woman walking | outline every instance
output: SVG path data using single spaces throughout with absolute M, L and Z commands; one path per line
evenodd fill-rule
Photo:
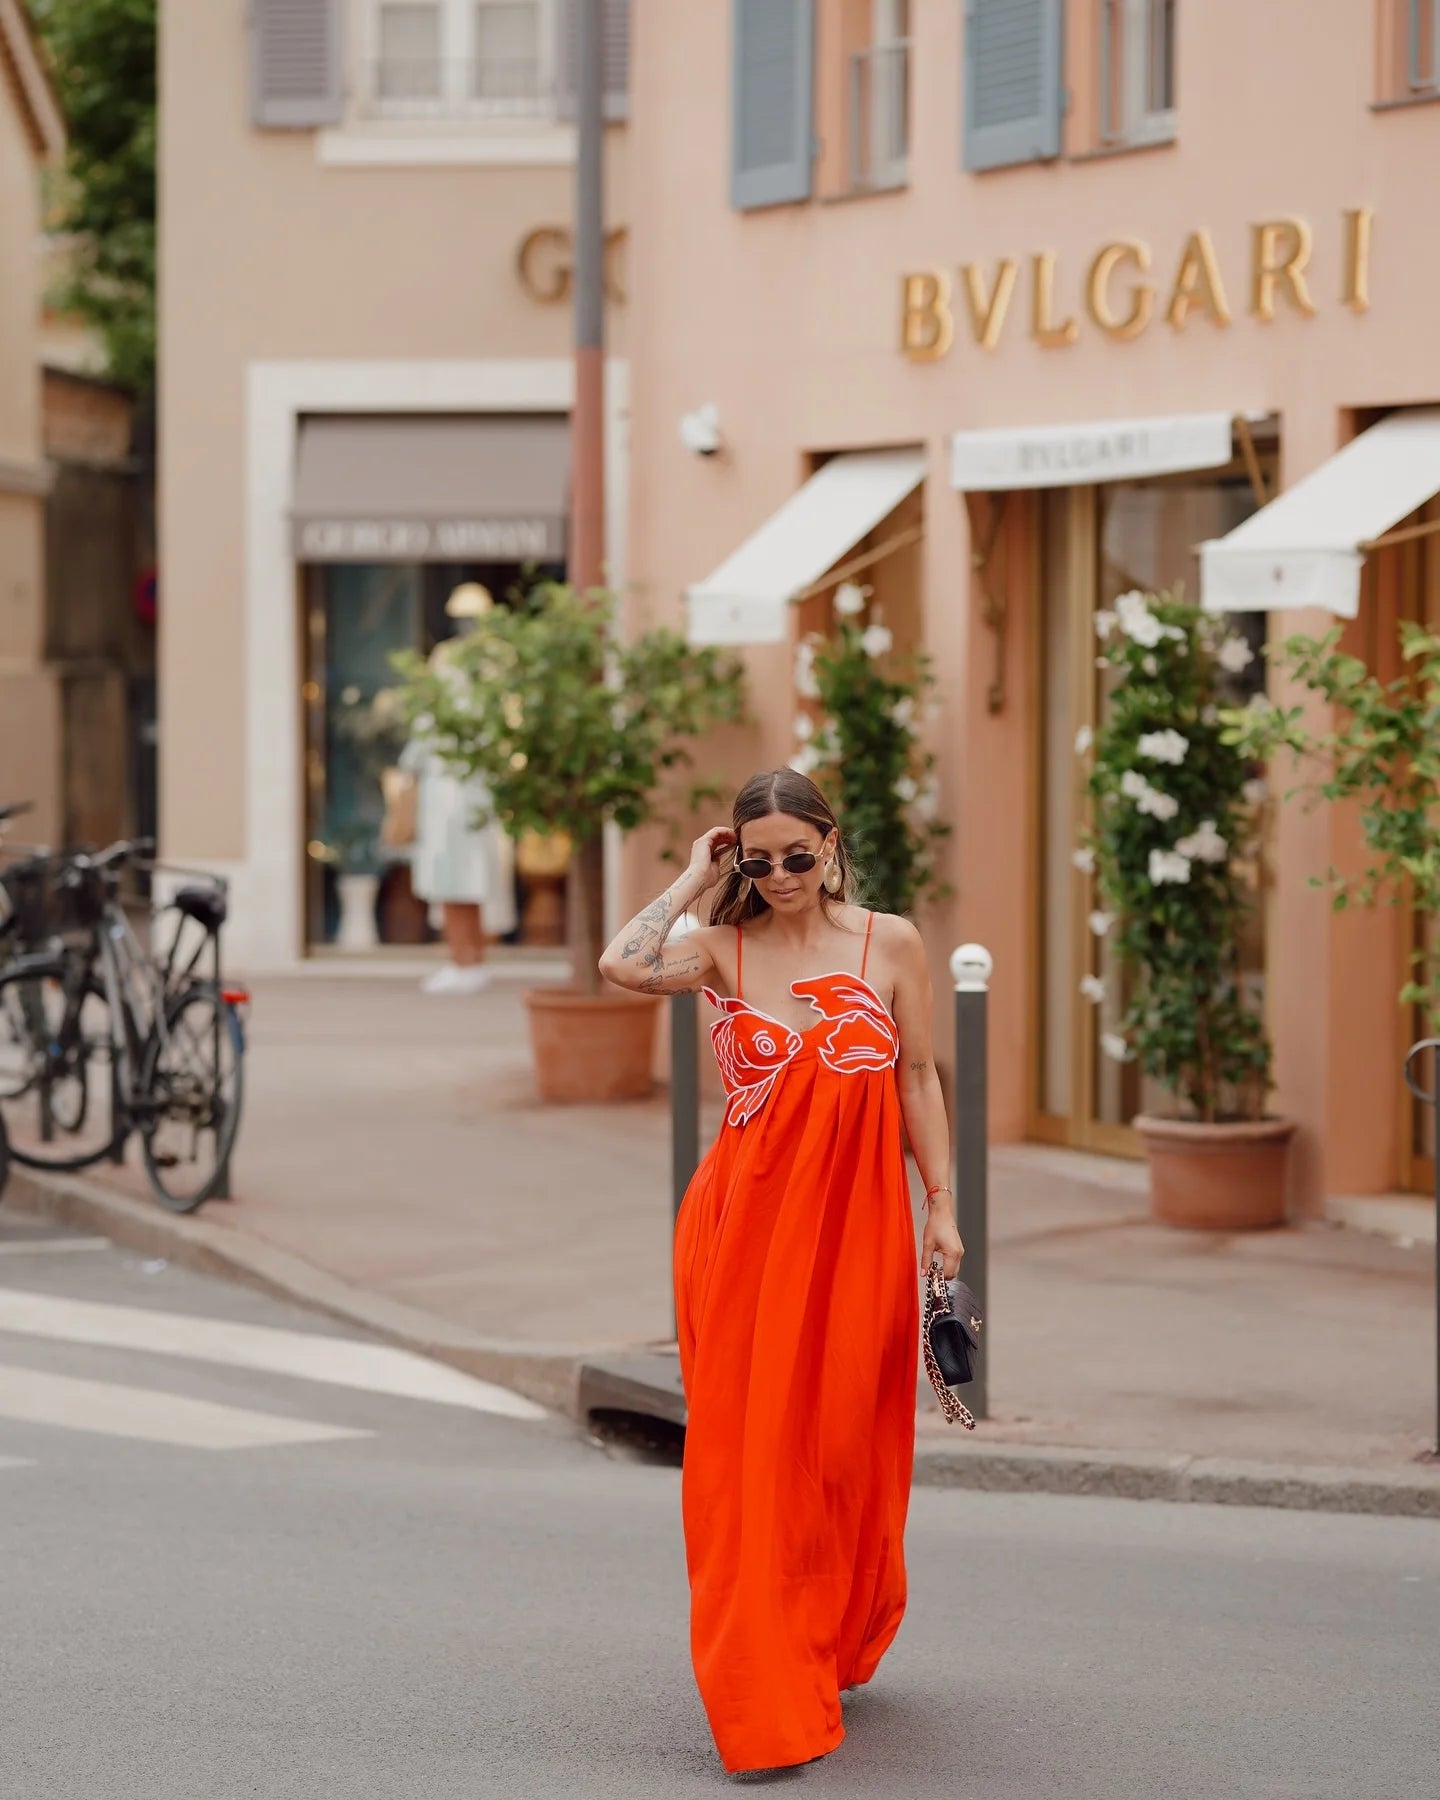
M 689 1416 L 682 1485 L 694 1669 L 723 1765 L 729 1773 L 803 1763 L 832 1751 L 844 1737 L 839 1692 L 869 1680 L 899 1626 L 907 1597 L 902 1543 L 913 1461 L 919 1290 L 901 1120 L 928 1190 L 921 1263 L 938 1254 L 951 1277 L 963 1254 L 945 1174 L 949 1133 L 931 1049 L 931 989 L 920 936 L 908 922 L 850 903 L 851 869 L 838 824 L 817 787 L 794 770 L 757 774 L 736 797 L 732 822 L 697 839 L 687 872 L 622 930 L 600 961 L 609 980 L 643 993 L 702 990 L 720 1015 L 711 1032 L 728 1096 L 723 1128 L 688 1189 L 677 1221 L 674 1267 L 680 1358 Z M 675 921 L 716 887 L 710 923 L 669 944 Z

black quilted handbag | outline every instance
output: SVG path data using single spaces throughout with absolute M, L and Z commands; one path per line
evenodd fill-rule
M 979 1333 L 983 1322 L 974 1294 L 958 1278 L 953 1284 L 953 1300 L 939 1258 L 934 1259 L 927 1272 L 922 1324 L 922 1342 L 927 1373 L 947 1422 L 960 1422 L 973 1431 L 976 1420 L 952 1390 L 973 1380 L 979 1349 Z

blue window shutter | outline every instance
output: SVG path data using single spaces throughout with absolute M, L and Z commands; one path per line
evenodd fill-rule
M 966 169 L 983 170 L 1060 156 L 1063 106 L 1063 0 L 966 0 L 964 41 L 963 158 Z
M 732 202 L 738 210 L 808 199 L 812 191 L 813 120 L 814 0 L 733 0 L 733 53 Z
M 343 115 L 344 93 L 341 39 L 341 0 L 250 0 L 252 123 L 265 128 L 313 128 L 339 123 Z

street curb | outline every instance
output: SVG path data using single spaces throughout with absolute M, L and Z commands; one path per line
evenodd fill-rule
M 969 1438 L 940 1442 L 922 1437 L 916 1444 L 913 1484 L 993 1492 L 1112 1497 L 1184 1503 L 1241 1505 L 1325 1512 L 1440 1519 L 1440 1470 L 1380 1470 L 1322 1465 L 1270 1464 L 1180 1454 L 1077 1449 Z M 683 1426 L 685 1415 L 675 1352 L 651 1351 L 590 1358 L 581 1365 L 577 1400 L 582 1420 L 599 1411 L 631 1412 Z
M 685 1412 L 675 1352 L 659 1347 L 608 1352 L 567 1344 L 526 1344 L 490 1339 L 406 1305 L 365 1292 L 291 1254 L 205 1218 L 174 1215 L 83 1178 L 42 1176 L 13 1166 L 2 1204 L 8 1208 L 106 1238 L 123 1248 L 219 1278 L 236 1281 L 317 1311 L 387 1342 L 504 1386 L 582 1422 L 607 1408 L 683 1425 Z M 916 1444 L 915 1485 L 995 1492 L 1097 1496 L 1440 1519 L 1440 1468 L 1414 1471 L 1252 1462 L 1175 1454 L 1075 1449 L 970 1439 L 943 1443 L 923 1438 Z
M 579 1369 L 594 1347 L 549 1343 L 534 1344 L 490 1339 L 412 1307 L 366 1292 L 294 1255 L 201 1216 L 177 1216 L 81 1177 L 44 1175 L 12 1166 L 0 1208 L 42 1217 L 84 1233 L 103 1236 L 122 1248 L 215 1277 L 238 1282 L 312 1309 L 384 1341 L 509 1389 L 572 1417 L 576 1415 Z

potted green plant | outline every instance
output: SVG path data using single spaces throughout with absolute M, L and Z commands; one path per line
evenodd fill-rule
M 1254 866 L 1260 804 L 1250 759 L 1229 739 L 1219 713 L 1226 680 L 1253 658 L 1248 642 L 1177 595 L 1131 592 L 1097 618 L 1101 664 L 1112 676 L 1103 723 L 1081 750 L 1093 756 L 1086 786 L 1094 817 L 1075 861 L 1093 875 L 1099 903 L 1090 923 L 1096 941 L 1109 940 L 1122 992 L 1113 997 L 1093 970 L 1082 979 L 1081 990 L 1091 1002 L 1120 1001 L 1119 1027 L 1101 1038 L 1105 1055 L 1134 1063 L 1174 1099 L 1175 1115 L 1142 1114 L 1133 1120 L 1150 1164 L 1152 1209 L 1165 1223 L 1226 1230 L 1277 1224 L 1284 1220 L 1290 1121 L 1267 1116 L 1271 1053 L 1259 1006 L 1243 977 L 1240 946 L 1255 897 L 1246 869 Z
M 1377 678 L 1360 659 L 1340 651 L 1341 627 L 1320 639 L 1294 635 L 1272 652 L 1272 662 L 1327 702 L 1337 722 L 1329 731 L 1314 730 L 1301 707 L 1225 714 L 1225 738 L 1237 753 L 1267 761 L 1286 748 L 1303 773 L 1287 797 L 1357 804 L 1366 854 L 1361 868 L 1347 877 L 1332 870 L 1312 879 L 1330 885 L 1335 909 L 1405 898 L 1421 913 L 1440 918 L 1440 634 L 1407 620 L 1399 626 L 1403 672 L 1389 682 Z M 1419 1004 L 1440 1026 L 1440 955 L 1433 937 L 1410 953 L 1412 974 L 1399 995 L 1403 1005 Z
M 836 589 L 834 634 L 803 639 L 797 653 L 795 680 L 802 706 L 794 722 L 798 744 L 791 765 L 819 779 L 838 806 L 868 905 L 907 916 L 920 900 L 949 892 L 937 873 L 937 854 L 951 828 L 936 817 L 938 798 L 934 759 L 919 732 L 935 686 L 929 660 L 919 653 L 894 666 L 892 632 L 872 611 L 869 590 L 848 581 Z
M 738 661 L 713 649 L 694 649 L 672 630 L 651 630 L 628 644 L 616 641 L 614 596 L 555 583 L 536 588 L 523 608 L 496 607 L 479 619 L 438 672 L 417 658 L 405 659 L 408 709 L 415 729 L 459 772 L 479 778 L 490 797 L 490 814 L 512 836 L 565 834 L 571 843 L 572 945 L 577 984 L 572 990 L 542 989 L 526 994 L 540 1096 L 551 1101 L 595 1101 L 642 1096 L 651 1088 L 657 1000 L 622 993 L 599 978 L 595 899 L 587 886 L 601 832 L 608 821 L 628 832 L 658 820 L 664 823 L 707 790 L 677 788 L 695 739 L 742 714 L 742 676 Z

